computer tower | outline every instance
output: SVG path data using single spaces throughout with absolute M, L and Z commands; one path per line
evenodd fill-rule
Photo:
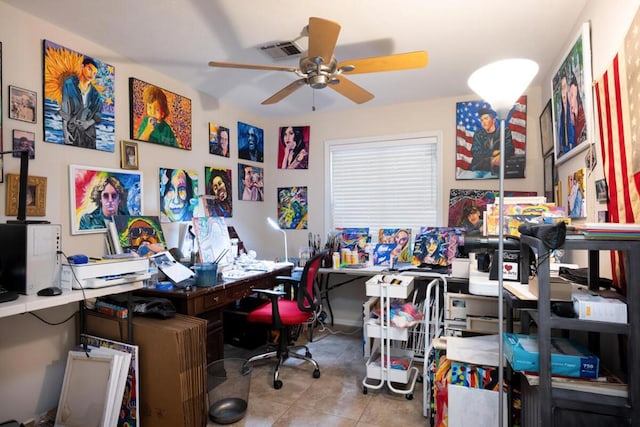
M 0 285 L 5 288 L 26 295 L 36 294 L 41 289 L 53 286 L 59 286 L 60 260 L 58 253 L 61 248 L 61 226 L 56 224 L 45 224 L 9 223 L 0 225 Z

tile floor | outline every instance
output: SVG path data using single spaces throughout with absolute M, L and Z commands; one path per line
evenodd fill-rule
M 280 377 L 284 386 L 278 391 L 272 387 L 273 360 L 256 362 L 252 373 L 247 416 L 231 426 L 261 427 L 274 426 L 404 426 L 425 426 L 428 420 L 423 417 L 423 383 L 416 383 L 411 401 L 404 395 L 391 392 L 386 386 L 378 390 L 370 388 L 365 396 L 362 391 L 362 380 L 366 375 L 365 360 L 362 355 L 362 338 L 360 329 L 337 327 L 333 330 L 341 329 L 342 333 L 332 334 L 327 330 L 314 332 L 314 339 L 308 346 L 314 358 L 320 366 L 321 378 L 312 379 L 313 366 L 309 363 L 290 358 L 280 370 Z M 251 351 L 225 345 L 225 357 L 245 357 L 261 352 L 261 348 Z M 308 334 L 301 334 L 299 342 L 306 341 Z M 217 425 L 209 421 L 208 427 Z M 417 365 L 421 373 L 423 366 Z M 379 383 L 373 379 L 372 384 Z

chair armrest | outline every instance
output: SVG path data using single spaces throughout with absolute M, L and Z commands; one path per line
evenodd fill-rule
M 287 300 L 288 299 L 292 299 L 300 283 L 300 280 L 289 276 L 278 276 L 275 278 L 278 285 L 283 285 L 285 290 Z
M 259 294 L 263 294 L 269 297 L 271 301 L 272 311 L 272 318 L 275 326 L 279 328 L 282 326 L 282 322 L 280 316 L 278 302 L 279 298 L 286 295 L 286 293 L 282 291 L 270 289 L 253 289 L 253 291 Z

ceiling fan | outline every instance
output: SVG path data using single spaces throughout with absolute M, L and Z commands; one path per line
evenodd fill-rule
M 301 58 L 298 67 L 293 67 L 247 64 L 212 61 L 207 64 L 212 67 L 233 68 L 274 71 L 286 71 L 295 73 L 301 78 L 293 82 L 262 102 L 263 105 L 277 103 L 304 85 L 308 85 L 315 89 L 329 87 L 356 103 L 361 104 L 374 98 L 374 95 L 345 77 L 344 75 L 402 70 L 426 67 L 428 59 L 426 51 L 421 51 L 349 60 L 338 62 L 334 56 L 334 51 L 341 26 L 337 23 L 317 17 L 311 17 L 307 28 L 308 34 L 308 49 L 307 56 Z

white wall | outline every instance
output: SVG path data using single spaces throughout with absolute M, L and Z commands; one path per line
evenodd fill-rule
M 265 227 L 265 218 L 276 214 L 276 190 L 278 186 L 307 185 L 309 192 L 309 230 L 288 230 L 289 252 L 293 254 L 304 244 L 308 231 L 324 234 L 324 171 L 322 142 L 328 140 L 432 131 L 441 131 L 443 136 L 443 199 L 447 201 L 450 188 L 497 189 L 496 180 L 456 181 L 454 173 L 455 157 L 455 102 L 476 99 L 475 95 L 376 108 L 361 106 L 351 111 L 336 113 L 317 112 L 275 120 L 257 117 L 192 90 L 184 83 L 171 79 L 100 46 L 0 2 L 0 39 L 3 43 L 3 89 L 12 84 L 38 92 L 38 122 L 34 124 L 9 120 L 4 108 L 2 133 L 6 148 L 13 128 L 36 132 L 36 159 L 30 162 L 30 175 L 48 176 L 47 220 L 63 225 L 63 249 L 67 254 L 82 253 L 99 256 L 103 247 L 101 234 L 71 236 L 69 227 L 68 164 L 74 164 L 112 168 L 119 168 L 119 147 L 114 154 L 42 142 L 42 39 L 47 39 L 69 48 L 95 57 L 116 67 L 116 142 L 129 138 L 128 77 L 136 77 L 192 99 L 193 119 L 193 151 L 187 151 L 145 143 L 139 143 L 140 168 L 144 175 L 144 214 L 158 214 L 159 207 L 157 181 L 158 167 L 190 168 L 203 175 L 204 165 L 231 168 L 237 181 L 237 149 L 230 160 L 208 154 L 208 121 L 223 124 L 235 131 L 237 120 L 263 127 L 265 134 L 265 203 L 238 201 L 234 193 L 234 215 L 227 223 L 235 226 L 248 247 L 255 249 L 262 258 L 271 259 L 282 254 L 282 235 Z M 0 319 L 0 420 L 14 418 L 23 421 L 56 405 L 67 351 L 72 344 L 75 331 L 72 325 L 49 327 L 26 315 Z M 621 42 L 629 21 L 635 12 L 637 1 L 615 0 L 616 8 L 595 0 L 586 7 L 585 18 L 593 21 L 594 75 L 598 75 Z M 548 88 L 533 87 L 528 90 L 527 179 L 506 180 L 505 189 L 542 191 L 542 162 L 539 146 L 538 116 L 550 93 Z M 276 169 L 278 127 L 285 125 L 311 125 L 310 167 L 308 171 L 290 171 Z M 342 288 L 338 294 L 340 311 L 336 317 L 358 322 L 362 291 Z M 43 317 L 59 321 L 75 310 L 75 305 L 40 312 Z M 5 173 L 18 173 L 18 160 L 5 156 Z M 0 184 L 0 200 L 4 199 L 5 186 Z

